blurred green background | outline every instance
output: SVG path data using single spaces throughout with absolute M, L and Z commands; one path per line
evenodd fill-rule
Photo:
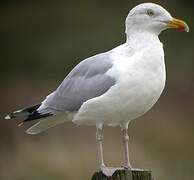
M 36 136 L 25 135 L 25 130 L 30 124 L 20 128 L 16 127 L 19 122 L 3 120 L 5 113 L 42 101 L 44 97 L 55 89 L 71 69 L 79 62 L 85 58 L 110 49 L 125 42 L 124 25 L 125 18 L 132 7 L 144 1 L 124 0 L 54 0 L 5 0 L 0 2 L 0 62 L 1 108 L 0 115 L 1 119 L 0 128 L 0 180 L 83 180 L 90 179 L 97 166 L 95 136 L 95 127 L 78 127 L 70 123 L 53 128 L 48 131 Z M 164 6 L 173 16 L 187 21 L 191 29 L 191 33 L 182 33 L 171 30 L 165 31 L 160 37 L 165 49 L 167 73 L 167 85 L 159 101 L 152 110 L 142 117 L 132 122 L 129 129 L 130 137 L 130 157 L 132 165 L 137 168 L 144 168 L 152 170 L 155 180 L 194 180 L 194 100 L 194 48 L 193 44 L 194 40 L 193 26 L 194 16 L 194 1 L 182 0 L 164 0 L 162 1 L 154 1 Z M 105 137 L 104 145 L 105 149 L 105 158 L 108 165 L 117 166 L 121 165 L 122 156 L 121 140 L 119 128 L 106 128 L 104 129 Z

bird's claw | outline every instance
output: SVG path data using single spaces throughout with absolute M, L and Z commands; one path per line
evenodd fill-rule
M 101 169 L 102 172 L 105 176 L 110 177 L 113 175 L 116 170 L 122 169 L 123 168 L 110 167 L 102 166 Z
M 121 167 L 126 170 L 131 170 L 132 168 L 130 164 L 123 164 Z

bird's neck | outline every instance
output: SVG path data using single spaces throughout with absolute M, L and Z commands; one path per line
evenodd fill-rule
M 133 47 L 138 50 L 139 49 L 140 49 L 147 46 L 147 45 L 154 44 L 161 44 L 160 39 L 159 41 L 158 35 L 157 35 L 154 33 L 138 31 L 134 32 L 135 31 L 127 33 L 127 38 L 126 43 L 131 47 Z

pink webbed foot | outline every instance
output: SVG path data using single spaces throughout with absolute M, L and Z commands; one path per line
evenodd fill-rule
M 118 167 L 119 168 L 115 167 L 110 167 L 102 166 L 101 169 L 102 172 L 105 176 L 110 177 L 114 174 L 115 171 L 123 169 L 124 168 Z

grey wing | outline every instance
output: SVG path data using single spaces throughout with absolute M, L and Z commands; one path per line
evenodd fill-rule
M 84 102 L 92 98 L 97 97 L 105 93 L 109 88 L 115 84 L 115 79 L 107 75 L 106 72 L 113 66 L 111 58 L 109 57 L 109 53 L 104 53 L 92 57 L 85 60 L 78 64 L 67 76 L 63 81 L 56 91 L 49 95 L 42 104 L 42 107 L 38 108 L 41 110 L 41 108 L 45 109 L 45 108 L 49 111 L 57 112 L 66 111 L 77 111 L 81 106 Z

